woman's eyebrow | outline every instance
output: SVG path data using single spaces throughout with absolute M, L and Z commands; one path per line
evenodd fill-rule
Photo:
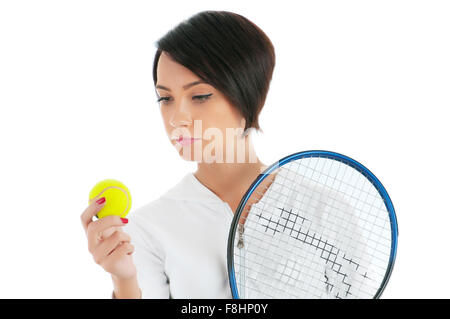
M 200 80 L 199 81 L 195 81 L 187 84 L 183 86 L 183 89 L 186 90 L 195 85 L 203 83 L 208 84 L 207 82 Z M 157 88 L 171 92 L 171 89 L 168 88 L 164 86 L 160 85 L 156 85 L 156 89 Z

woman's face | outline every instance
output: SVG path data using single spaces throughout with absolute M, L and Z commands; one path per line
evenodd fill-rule
M 233 162 L 236 148 L 243 144 L 241 135 L 245 126 L 245 120 L 237 109 L 227 101 L 224 95 L 209 84 L 202 82 L 200 78 L 185 67 L 172 60 L 168 54 L 163 51 L 159 59 L 157 70 L 157 79 L 156 90 L 166 131 L 171 142 L 177 149 L 183 158 L 190 161 L 205 162 L 228 162 L 232 158 L 227 156 L 233 155 Z

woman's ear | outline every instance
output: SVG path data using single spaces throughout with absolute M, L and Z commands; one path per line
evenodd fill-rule
M 246 129 L 245 130 L 246 122 L 245 118 L 242 118 L 240 124 L 241 129 L 242 127 L 242 132 L 243 132 L 241 136 L 244 137 L 245 137 L 250 134 L 252 128 L 250 127 Z
M 244 130 L 246 123 L 246 121 L 244 117 L 242 117 L 240 121 L 240 126 L 242 129 L 243 130 Z

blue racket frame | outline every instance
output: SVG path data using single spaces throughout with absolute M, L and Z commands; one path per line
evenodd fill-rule
M 318 157 L 327 158 L 339 161 L 357 170 L 365 176 L 375 187 L 383 199 L 389 214 L 391 229 L 391 249 L 389 262 L 383 282 L 374 297 L 375 300 L 380 297 L 388 282 L 394 266 L 397 251 L 398 237 L 398 226 L 394 206 L 385 188 L 375 175 L 368 169 L 360 163 L 353 159 L 342 154 L 330 151 L 320 150 L 311 150 L 292 154 L 281 159 L 270 166 L 262 173 L 258 176 L 249 188 L 241 200 L 237 208 L 232 221 L 228 239 L 227 265 L 231 292 L 234 299 L 239 299 L 239 297 L 234 268 L 234 241 L 238 223 L 245 205 L 255 189 L 272 171 L 292 161 L 309 157 Z

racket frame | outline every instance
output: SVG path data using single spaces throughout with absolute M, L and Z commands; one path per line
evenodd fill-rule
M 234 299 L 239 299 L 239 295 L 236 280 L 234 268 L 234 246 L 236 233 L 241 215 L 246 204 L 253 192 L 263 180 L 275 170 L 292 161 L 309 157 L 316 157 L 327 158 L 341 162 L 355 169 L 365 176 L 373 185 L 376 188 L 383 200 L 389 213 L 391 228 L 391 249 L 389 261 L 385 276 L 373 299 L 378 299 L 384 290 L 390 278 L 395 262 L 397 252 L 398 238 L 398 225 L 395 210 L 392 202 L 385 188 L 375 175 L 368 169 L 360 163 L 353 159 L 345 155 L 331 151 L 321 150 L 310 150 L 295 153 L 287 156 L 279 160 L 267 168 L 256 178 L 242 198 L 237 208 L 232 221 L 229 233 L 227 255 L 227 263 L 229 282 L 232 295 Z

